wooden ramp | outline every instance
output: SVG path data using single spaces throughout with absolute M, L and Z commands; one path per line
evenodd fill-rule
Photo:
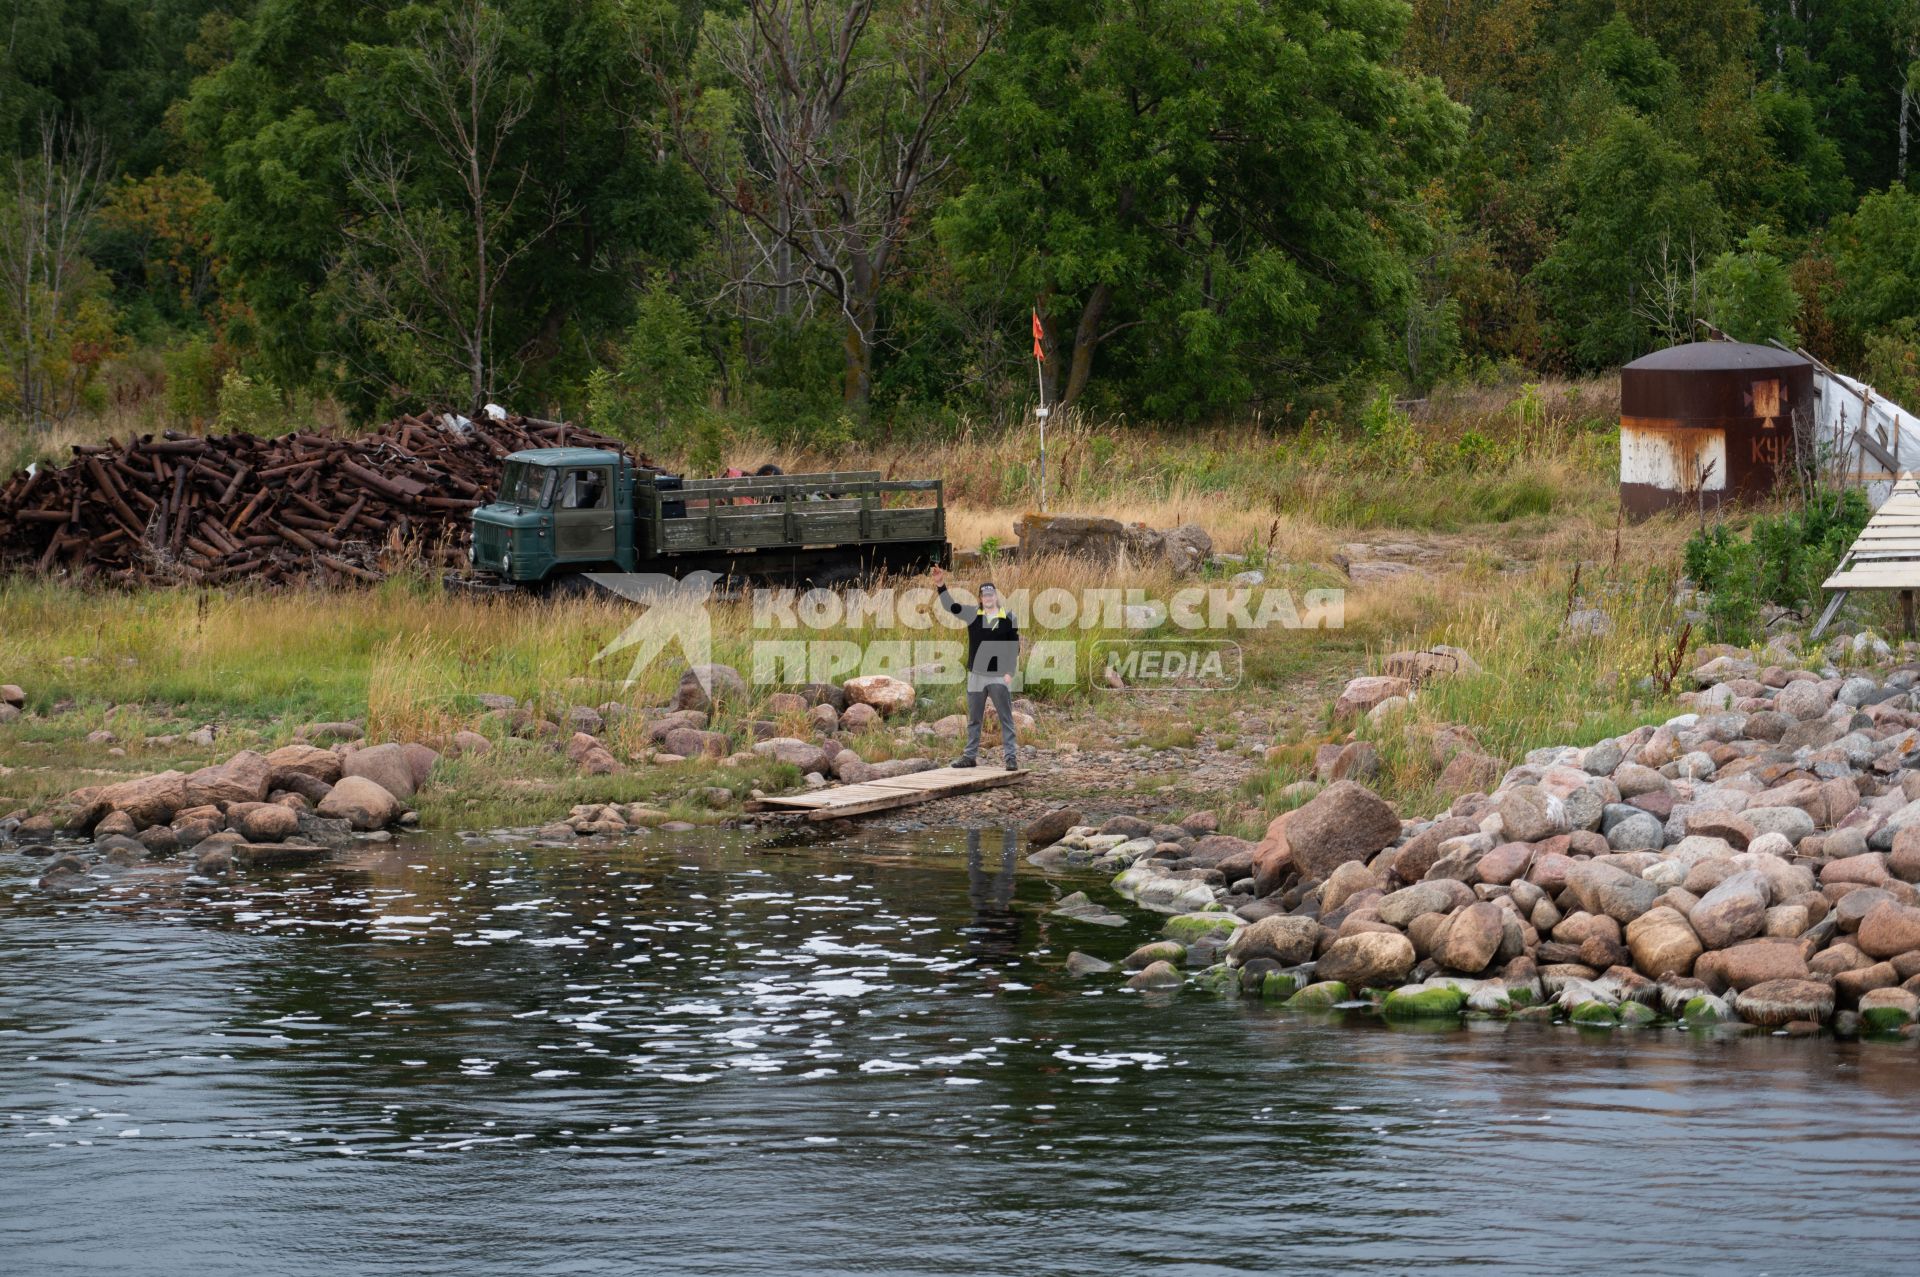
M 811 821 L 823 821 L 860 815 L 1021 782 L 1030 774 L 1028 769 L 1007 770 L 997 767 L 982 766 L 971 768 L 944 767 L 866 782 L 752 801 L 745 805 L 748 811 L 803 811 Z
M 1887 500 L 1872 517 L 1831 576 L 1823 584 L 1823 588 L 1834 593 L 1809 638 L 1818 639 L 1852 590 L 1898 590 L 1901 594 L 1904 628 L 1910 637 L 1914 631 L 1914 591 L 1920 588 L 1920 482 L 1912 471 L 1901 474 Z

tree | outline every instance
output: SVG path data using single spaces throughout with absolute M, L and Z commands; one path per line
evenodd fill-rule
M 1707 319 L 1736 340 L 1756 343 L 1775 340 L 1791 345 L 1799 341 L 1793 326 L 1802 302 L 1794 288 L 1787 264 L 1774 251 L 1778 241 L 1769 227 L 1758 226 L 1741 239 L 1737 248 L 1717 255 L 1705 272 L 1702 283 Z
M 1568 158 L 1566 180 L 1570 209 L 1558 242 L 1531 277 L 1549 306 L 1551 330 L 1562 358 L 1575 367 L 1592 369 L 1625 362 L 1646 351 L 1657 328 L 1670 341 L 1689 328 L 1695 313 L 1697 264 L 1721 247 L 1723 216 L 1694 159 L 1636 112 L 1618 107 L 1597 139 Z
M 1029 303 L 1047 318 L 1059 403 L 1080 403 L 1093 379 L 1096 357 L 1122 339 L 1149 412 L 1183 417 L 1254 397 L 1278 383 L 1330 379 L 1360 360 L 1386 360 L 1408 312 L 1411 257 L 1426 239 L 1413 188 L 1444 165 L 1463 130 L 1463 115 L 1432 82 L 1393 64 L 1405 11 L 1390 2 L 1263 4 L 1250 0 L 1031 0 L 1016 9 L 1003 46 L 983 62 L 966 126 L 969 185 L 941 215 L 947 242 L 975 277 L 1003 280 L 1020 315 Z
M 495 75 L 477 117 L 420 77 L 447 73 L 451 48 L 428 52 L 472 1 L 260 0 L 250 16 L 221 34 L 230 55 L 198 80 L 179 115 L 182 132 L 220 198 L 215 240 L 233 297 L 246 308 L 231 337 L 256 351 L 250 360 L 282 387 L 328 389 L 360 417 L 473 397 L 473 340 L 479 335 L 483 384 L 546 404 L 580 383 L 601 345 L 631 319 L 636 280 L 695 251 L 706 205 L 688 171 L 630 126 L 651 99 L 652 84 L 634 78 L 631 49 L 640 17 L 624 0 L 504 0 L 482 6 L 496 35 Z M 386 294 L 372 307 L 357 290 L 371 278 Z M 475 217 L 476 191 L 486 224 L 484 267 Z M 448 106 L 466 118 L 472 146 L 462 142 Z M 520 115 L 504 132 L 497 127 L 507 103 Z M 463 151 L 486 171 L 478 183 Z M 438 135 L 424 114 L 455 131 Z
M 74 346 L 81 328 L 89 329 L 88 337 L 101 337 L 91 263 L 84 257 L 83 245 L 100 203 L 107 162 L 96 134 L 43 120 L 36 152 L 10 160 L 0 174 L 6 183 L 0 197 L 0 311 L 5 321 L 4 349 L 11 379 L 11 398 L 20 413 L 37 425 L 71 412 L 90 363 Z
M 531 189 L 531 161 L 511 162 L 510 142 L 531 109 L 531 85 L 511 72 L 503 52 L 503 20 L 488 4 L 471 2 L 419 37 L 399 66 L 398 104 L 421 138 L 407 150 L 390 135 L 364 140 L 348 162 L 350 188 L 366 212 L 345 228 L 352 246 L 341 267 L 339 297 L 368 330 L 395 370 L 424 386 L 445 387 L 463 380 L 467 411 L 473 412 L 514 384 L 510 358 L 496 350 L 496 321 L 509 271 L 564 217 L 564 189 Z M 452 193 L 452 199 L 423 199 L 422 186 Z M 529 216 L 525 204 L 543 204 Z
M 1898 186 L 1865 195 L 1853 213 L 1836 220 L 1831 239 L 1838 288 L 1829 308 L 1859 339 L 1906 319 L 1920 318 L 1920 197 Z
M 924 202 L 953 165 L 950 134 L 968 91 L 967 76 L 994 38 L 997 11 L 980 0 L 749 0 L 737 19 L 711 15 L 699 34 L 706 84 L 676 84 L 673 66 L 650 53 L 647 66 L 667 97 L 669 123 L 679 150 L 715 200 L 728 210 L 748 252 L 733 284 L 781 293 L 801 288 L 833 308 L 844 327 L 844 402 L 863 411 L 870 397 L 882 291 L 899 269 L 906 244 L 920 230 Z

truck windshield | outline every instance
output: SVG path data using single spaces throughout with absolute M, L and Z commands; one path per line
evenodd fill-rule
M 522 462 L 510 462 L 504 471 L 501 498 L 503 502 L 527 506 L 543 506 L 550 495 L 554 474 L 551 469 Z

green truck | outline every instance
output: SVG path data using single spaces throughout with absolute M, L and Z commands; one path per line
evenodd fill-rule
M 704 570 L 743 580 L 822 585 L 845 583 L 880 571 L 912 572 L 951 561 L 940 480 L 886 480 L 876 471 L 688 479 L 636 465 L 621 452 L 583 448 L 548 448 L 511 453 L 505 460 L 499 496 L 472 512 L 472 567 L 512 586 L 548 590 L 585 585 L 584 573 L 639 572 L 676 576 Z

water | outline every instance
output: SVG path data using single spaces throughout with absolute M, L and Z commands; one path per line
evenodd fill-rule
M 1044 916 L 1065 889 L 1020 865 L 1010 835 L 897 833 L 813 846 L 742 834 L 663 835 L 600 850 L 421 838 L 378 862 L 201 889 L 130 874 L 90 901 L 51 901 L 29 887 L 32 863 L 0 856 L 0 1252 L 8 1272 L 254 1274 L 579 1273 L 1240 1273 L 1299 1269 L 1409 1271 L 1459 1264 L 1512 1271 L 1910 1272 L 1920 1228 L 1920 1060 L 1910 1045 L 1489 1025 L 1435 1032 L 1300 1018 L 1250 1002 L 1127 994 L 1058 970 L 1072 947 L 1115 958 L 1144 936 Z

